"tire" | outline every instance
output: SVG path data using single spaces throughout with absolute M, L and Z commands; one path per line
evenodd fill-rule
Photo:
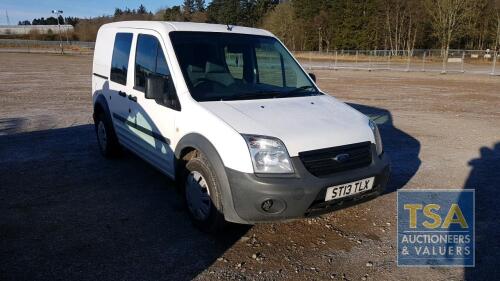
M 120 145 L 118 139 L 114 130 L 112 122 L 109 116 L 103 112 L 98 112 L 94 121 L 97 140 L 99 149 L 102 155 L 106 158 L 114 158 L 120 154 Z
M 207 158 L 202 153 L 198 153 L 195 157 L 191 159 L 187 162 L 184 170 L 183 183 L 182 188 L 187 209 L 194 225 L 202 231 L 208 233 L 216 233 L 223 229 L 226 225 L 223 213 L 221 197 L 220 193 L 219 182 L 213 169 Z

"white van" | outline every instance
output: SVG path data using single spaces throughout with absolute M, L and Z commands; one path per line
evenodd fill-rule
M 130 21 L 103 25 L 98 32 L 93 63 L 92 89 L 95 126 L 100 150 L 105 157 L 115 156 L 122 146 L 133 152 L 165 174 L 178 182 L 191 217 L 200 228 L 209 231 L 218 230 L 226 221 L 247 224 L 312 216 L 354 204 L 374 197 L 382 193 L 387 183 L 390 171 L 388 158 L 383 152 L 381 140 L 377 126 L 368 117 L 321 91 L 315 83 L 315 76 L 306 72 L 277 38 L 265 30 L 235 26 L 178 22 L 149 22 Z

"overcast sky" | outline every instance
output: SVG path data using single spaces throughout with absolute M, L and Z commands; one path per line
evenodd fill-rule
M 51 10 L 57 9 L 64 11 L 64 16 L 81 17 L 93 17 L 103 15 L 109 15 L 114 13 L 115 8 L 123 8 L 128 7 L 131 9 L 137 8 L 140 4 L 144 5 L 148 11 L 155 11 L 160 8 L 182 4 L 183 0 L 141 0 L 137 1 L 133 0 L 0 0 L 0 24 L 7 24 L 6 11 L 7 11 L 11 24 L 16 24 L 22 20 L 31 20 L 35 18 L 45 17 L 46 18 L 51 16 Z

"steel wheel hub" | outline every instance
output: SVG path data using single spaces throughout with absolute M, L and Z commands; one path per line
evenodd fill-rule
M 106 150 L 107 142 L 107 138 L 106 129 L 104 124 L 103 121 L 99 121 L 97 131 L 98 138 L 100 147 L 101 147 L 102 151 L 104 151 Z
M 191 171 L 187 177 L 185 185 L 185 189 L 187 202 L 188 207 L 191 213 L 196 219 L 200 220 L 204 220 L 208 218 L 210 211 L 212 202 L 211 201 L 209 189 L 207 183 L 202 174 L 196 171 Z

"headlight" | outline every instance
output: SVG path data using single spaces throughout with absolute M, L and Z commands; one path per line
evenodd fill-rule
M 289 155 L 283 143 L 279 139 L 270 137 L 247 135 L 242 135 L 247 143 L 253 164 L 255 173 L 292 173 L 294 172 Z
M 369 120 L 369 125 L 374 135 L 375 142 L 377 155 L 381 155 L 383 151 L 382 141 L 379 130 L 376 124 L 376 123 L 371 120 Z

